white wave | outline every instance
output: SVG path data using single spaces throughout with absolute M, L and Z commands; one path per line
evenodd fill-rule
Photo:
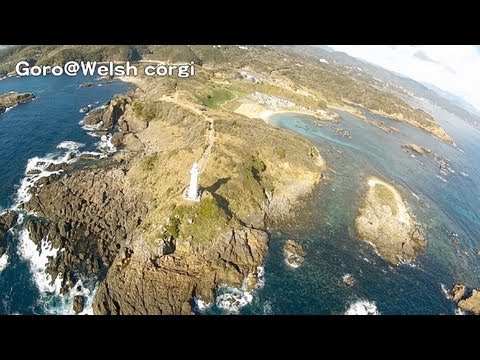
M 55 248 L 45 238 L 41 243 L 41 252 L 37 251 L 37 247 L 30 237 L 28 230 L 24 229 L 19 233 L 19 243 L 17 251 L 20 256 L 29 263 L 29 267 L 35 284 L 40 292 L 40 301 L 45 312 L 49 314 L 74 314 L 73 307 L 74 297 L 79 294 L 85 298 L 84 309 L 79 315 L 89 314 L 93 314 L 93 299 L 97 288 L 97 284 L 92 288 L 85 286 L 81 278 L 68 293 L 64 295 L 60 293 L 62 280 L 61 274 L 52 282 L 51 276 L 44 272 L 50 257 L 55 258 L 60 250 Z
M 107 156 L 104 153 L 92 151 L 87 151 L 79 153 L 79 157 L 83 155 L 87 155 L 94 156 L 100 158 L 104 158 Z
M 249 292 L 248 285 L 252 275 L 254 274 L 249 274 L 244 280 L 242 286 L 240 289 L 225 285 L 221 285 L 218 289 L 219 294 L 216 298 L 216 306 L 229 314 L 237 314 L 245 306 L 252 302 L 255 292 L 263 287 L 265 283 L 265 274 L 264 267 L 259 266 L 256 273 L 257 281 L 253 288 Z
M 250 292 L 230 287 L 225 287 L 220 290 L 226 291 L 217 297 L 216 302 L 217 307 L 224 310 L 228 313 L 236 314 L 239 313 L 240 309 L 249 304 L 253 300 L 253 296 Z
M 201 313 L 205 312 L 208 309 L 213 305 L 212 303 L 208 303 L 195 296 L 194 299 L 194 305 L 196 310 Z
M 13 105 L 15 106 L 8 107 L 4 110 L 4 114 L 5 113 L 9 111 L 18 105 Z
M 8 256 L 5 252 L 0 258 L 0 273 L 7 267 L 9 263 L 8 262 Z
M 68 150 L 62 154 L 48 154 L 44 157 L 34 157 L 28 160 L 26 165 L 25 176 L 21 181 L 19 188 L 18 188 L 15 201 L 12 208 L 17 211 L 20 204 L 28 202 L 32 196 L 30 191 L 41 178 L 48 177 L 54 174 L 62 173 L 62 170 L 54 171 L 47 171 L 46 169 L 51 165 L 56 165 L 64 163 L 69 164 L 77 161 L 79 153 L 78 149 L 85 145 L 83 144 L 71 141 L 64 141 L 57 145 L 57 149 L 62 150 Z
M 466 177 L 470 176 L 468 174 L 462 171 L 460 172 L 462 176 Z
M 267 315 L 273 314 L 272 306 L 270 301 L 265 301 L 263 308 L 263 312 L 266 316 Z
M 62 142 L 55 147 L 58 149 L 65 149 L 70 151 L 74 151 L 77 150 L 85 145 L 85 144 L 80 143 L 72 141 L 64 141 Z
M 44 296 L 40 298 L 44 312 L 48 314 L 63 315 L 75 315 L 73 308 L 74 298 L 78 295 L 83 296 L 84 300 L 84 310 L 77 315 L 93 315 L 93 301 L 97 288 L 97 283 L 91 290 L 89 287 L 85 286 L 82 280 L 78 280 L 72 289 L 65 295 L 56 294 L 53 296 Z
M 452 144 L 454 147 L 455 148 L 459 151 L 463 153 L 464 153 L 464 150 L 457 146 L 455 142 Z
M 412 192 L 410 193 L 418 200 L 420 200 L 420 197 L 416 194 Z
M 82 129 L 86 131 L 87 133 L 87 135 L 94 137 L 100 137 L 102 136 L 95 132 L 101 130 L 102 123 L 99 124 L 90 126 L 86 125 L 82 126 Z
M 27 229 L 22 229 L 19 234 L 19 244 L 17 250 L 18 254 L 25 260 L 28 261 L 30 270 L 35 284 L 41 293 L 50 293 L 59 294 L 61 286 L 61 277 L 59 276 L 52 282 L 51 276 L 44 271 L 49 261 L 49 257 L 55 257 L 59 249 L 54 248 L 48 241 L 48 239 L 43 239 L 41 242 L 41 252 L 37 251 L 37 245 L 31 240 L 30 235 Z
M 101 138 L 100 142 L 96 143 L 96 145 L 98 149 L 107 153 L 113 153 L 117 151 L 117 148 L 113 145 L 111 141 L 112 137 L 112 134 L 107 134 L 109 135 L 102 135 Z
M 375 303 L 365 300 L 358 300 L 350 305 L 346 311 L 345 310 L 345 315 L 380 315 L 380 312 L 379 312 Z
M 448 181 L 448 180 L 438 175 L 435 176 L 444 182 L 447 183 Z
M 447 299 L 450 299 L 450 293 L 446 286 L 442 283 L 440 283 L 442 292 Z
M 454 315 L 467 315 L 467 313 L 463 310 L 459 308 L 456 308 L 454 312 Z

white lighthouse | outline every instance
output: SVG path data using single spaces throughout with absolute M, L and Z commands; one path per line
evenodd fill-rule
M 200 170 L 198 165 L 196 161 L 192 167 L 192 168 L 190 172 L 190 184 L 185 195 L 186 200 L 196 201 L 200 201 L 200 198 L 198 188 L 198 180 L 199 172 Z

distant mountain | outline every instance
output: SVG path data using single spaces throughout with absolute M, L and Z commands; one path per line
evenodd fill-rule
M 332 48 L 326 45 L 315 45 L 315 47 L 317 47 L 329 53 L 335 52 L 336 51 Z
M 424 85 L 434 91 L 441 96 L 446 99 L 462 107 L 466 110 L 477 116 L 480 116 L 480 109 L 478 109 L 474 106 L 460 97 L 456 95 L 442 89 L 441 89 L 434 85 L 429 83 L 423 83 Z
M 343 72 L 349 75 L 359 81 L 375 87 L 380 90 L 389 92 L 396 95 L 423 98 L 451 113 L 455 114 L 466 122 L 476 127 L 480 127 L 480 111 L 476 109 L 461 98 L 443 90 L 430 84 L 423 84 L 402 75 L 367 62 L 353 57 L 344 52 L 330 51 L 331 48 L 323 46 L 292 46 L 296 51 L 329 61 L 329 63 L 335 65 Z

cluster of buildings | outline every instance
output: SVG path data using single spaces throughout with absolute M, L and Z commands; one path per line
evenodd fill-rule
M 253 95 L 253 97 L 258 103 L 270 106 L 279 107 L 293 107 L 297 104 L 288 100 L 269 95 L 256 91 Z

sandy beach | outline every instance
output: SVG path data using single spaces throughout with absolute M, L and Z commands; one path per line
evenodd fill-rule
M 330 118 L 320 117 L 320 115 L 314 112 L 310 111 L 303 111 L 295 108 L 289 109 L 270 109 L 261 104 L 255 103 L 242 103 L 234 112 L 245 116 L 251 118 L 257 118 L 261 119 L 267 123 L 267 124 L 271 124 L 270 120 L 272 116 L 282 114 L 298 114 L 310 116 L 323 121 L 327 121 L 331 120 Z
M 124 82 L 131 83 L 135 85 L 140 88 L 143 88 L 145 84 L 145 80 L 142 78 L 138 76 L 120 76 L 115 78 L 117 79 Z

